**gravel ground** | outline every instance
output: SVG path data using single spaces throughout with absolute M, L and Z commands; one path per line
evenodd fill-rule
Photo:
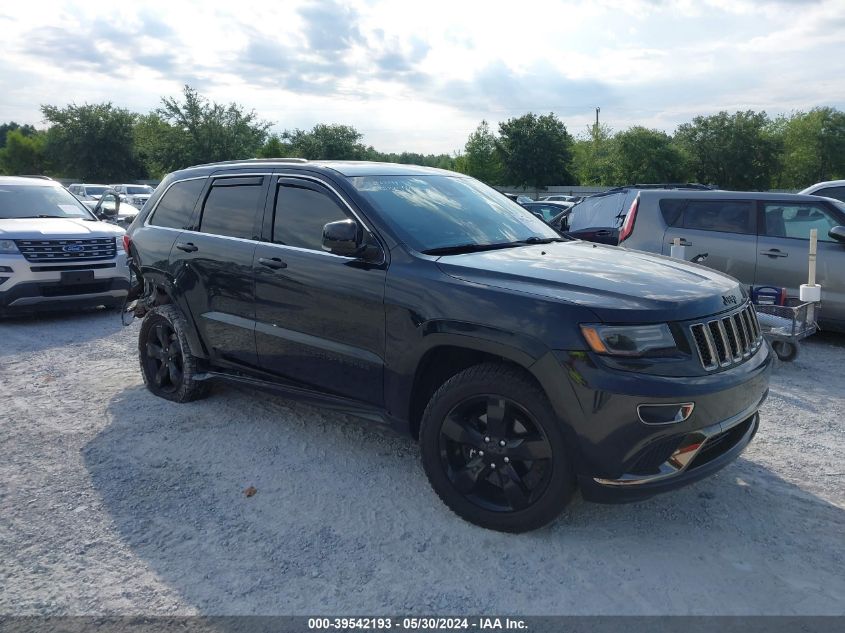
M 143 388 L 134 350 L 139 324 L 123 329 L 113 312 L 4 321 L 0 328 L 0 614 L 296 614 L 311 613 L 366 614 L 490 612 L 528 614 L 845 614 L 845 467 L 841 448 L 845 443 L 845 388 L 842 377 L 845 337 L 821 336 L 806 344 L 797 362 L 777 367 L 760 432 L 742 458 L 715 476 L 685 489 L 634 505 L 602 506 L 576 500 L 553 526 L 527 535 L 504 535 L 476 528 L 451 515 L 427 485 L 415 443 L 350 418 L 237 387 L 220 385 L 208 400 L 179 406 L 154 397 Z M 258 490 L 251 498 L 243 493 L 250 485 Z

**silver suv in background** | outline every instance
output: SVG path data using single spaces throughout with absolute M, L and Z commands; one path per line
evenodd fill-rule
M 121 201 L 141 209 L 150 197 L 154 191 L 152 186 L 140 184 L 115 184 L 110 186 L 111 189 L 117 192 L 120 196 Z
M 117 306 L 124 299 L 129 289 L 129 275 L 123 241 L 125 232 L 122 228 L 103 221 L 57 182 L 34 178 L 0 177 L 0 316 L 43 310 L 63 310 L 74 307 Z M 112 216 L 113 212 L 98 207 L 103 218 Z
M 822 285 L 821 324 L 830 329 L 845 331 L 845 230 L 845 203 L 834 199 L 798 194 L 716 191 L 665 190 L 644 190 L 639 192 L 622 226 L 620 246 L 669 256 L 672 243 L 677 237 L 686 248 L 686 258 L 731 275 L 747 286 L 769 286 L 786 288 L 790 297 L 798 297 L 799 286 L 807 282 L 809 239 L 810 230 L 816 227 L 818 236 L 817 283 Z
M 75 183 L 68 186 L 67 189 L 69 191 L 82 201 L 97 201 L 104 193 L 110 189 L 109 186 L 102 184 L 89 184 Z

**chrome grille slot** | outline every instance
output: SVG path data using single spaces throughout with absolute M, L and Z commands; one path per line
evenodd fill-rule
M 762 336 L 753 307 L 750 303 L 732 313 L 720 318 L 690 325 L 690 332 L 704 370 L 710 371 L 735 365 L 752 355 L 762 344 Z
M 117 255 L 116 238 L 110 237 L 108 238 L 66 239 L 58 240 L 15 240 L 15 245 L 28 262 L 73 262 L 112 259 Z

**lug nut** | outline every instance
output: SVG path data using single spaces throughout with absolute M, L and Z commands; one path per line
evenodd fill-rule
M 484 451 L 478 451 L 478 455 L 481 457 L 485 456 L 484 455 Z
M 501 440 L 500 439 L 499 444 L 503 448 L 506 444 L 505 440 Z
M 491 441 L 489 436 L 485 436 L 484 441 L 485 443 L 489 443 Z
M 509 461 L 510 461 L 508 457 L 504 457 L 504 461 L 505 463 L 509 463 Z
M 491 463 L 490 466 L 491 468 L 495 469 L 496 467 L 496 463 Z

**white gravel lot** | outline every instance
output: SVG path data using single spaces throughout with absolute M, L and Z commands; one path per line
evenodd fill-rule
M 465 524 L 442 505 L 425 480 L 415 443 L 350 418 L 234 386 L 219 385 L 208 400 L 180 406 L 155 398 L 143 388 L 135 352 L 138 323 L 123 329 L 116 314 L 104 312 L 0 321 L 0 614 L 369 614 L 434 613 L 591 614 L 845 614 L 845 382 L 845 337 L 821 336 L 806 344 L 797 362 L 777 367 L 759 435 L 741 459 L 714 477 L 687 488 L 634 505 L 602 506 L 577 500 L 553 526 L 527 535 L 503 535 Z M 259 491 L 249 499 L 242 492 L 250 485 Z

